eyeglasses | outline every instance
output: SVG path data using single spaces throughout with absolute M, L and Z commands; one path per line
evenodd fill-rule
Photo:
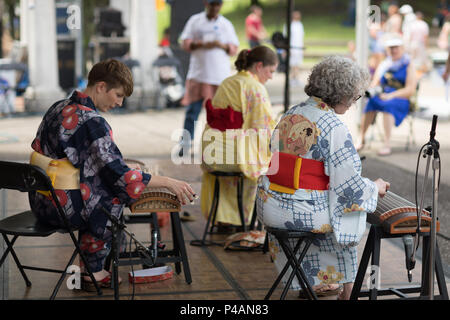
M 348 105 L 349 107 L 355 103 L 361 98 L 362 98 L 362 95 L 357 96 L 355 99 L 349 101 Z

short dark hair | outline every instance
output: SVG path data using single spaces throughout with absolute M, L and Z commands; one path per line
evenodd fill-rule
M 133 89 L 133 79 L 132 74 L 129 68 L 123 63 L 115 59 L 107 59 L 109 60 L 102 61 L 94 65 L 94 66 L 89 73 L 88 78 L 88 86 L 91 87 L 97 83 L 102 81 L 106 83 L 108 91 L 114 88 L 123 87 L 125 95 L 128 97 L 132 95 Z
M 238 71 L 247 70 L 252 67 L 252 65 L 258 62 L 262 62 L 263 66 L 274 65 L 278 64 L 278 58 L 276 54 L 273 50 L 268 47 L 264 46 L 258 46 L 252 49 L 245 49 L 240 52 L 236 61 L 235 62 L 235 66 Z

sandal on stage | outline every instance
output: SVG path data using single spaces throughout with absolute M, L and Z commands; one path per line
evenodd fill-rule
M 312 287 L 317 297 L 326 297 L 330 296 L 339 295 L 342 289 L 339 285 L 336 289 L 326 289 L 325 290 L 326 286 L 321 286 L 317 288 Z M 300 290 L 299 293 L 299 298 L 306 299 L 308 299 L 308 294 L 304 290 Z
M 387 147 L 384 147 L 379 150 L 378 150 L 377 154 L 380 156 L 387 156 L 391 154 L 391 148 Z
M 96 291 L 95 284 L 90 280 L 86 280 L 82 277 L 81 284 L 81 288 L 86 291 L 89 292 L 94 292 Z M 112 282 L 112 276 L 111 272 L 108 273 L 110 274 L 101 280 L 97 280 L 97 283 L 100 288 L 111 288 Z M 121 284 L 121 280 L 119 277 L 119 285 Z

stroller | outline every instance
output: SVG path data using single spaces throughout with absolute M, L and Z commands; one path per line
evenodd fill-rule
M 180 71 L 181 63 L 173 54 L 169 47 L 164 47 L 162 50 L 162 54 L 153 62 L 154 76 L 155 83 L 159 86 L 158 91 L 157 104 L 157 108 L 161 109 L 165 107 L 168 108 L 174 108 L 179 107 L 185 91 L 184 84 L 179 71 Z
M 11 88 L 8 81 L 0 76 L 0 114 L 9 115 L 15 111 L 14 109 L 14 105 L 11 98 Z
M 0 59 L 0 114 L 8 116 L 16 112 L 15 107 L 15 101 L 16 97 L 24 92 L 26 88 L 27 84 L 27 75 L 28 69 L 26 65 L 22 63 L 13 62 L 9 59 Z M 22 72 L 21 82 L 17 83 L 17 73 Z M 25 86 L 21 87 L 23 83 Z

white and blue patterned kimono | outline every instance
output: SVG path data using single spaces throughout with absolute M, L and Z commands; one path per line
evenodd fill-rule
M 257 196 L 257 208 L 258 218 L 267 226 L 306 231 L 322 234 L 313 243 L 303 261 L 302 266 L 311 285 L 353 282 L 357 272 L 357 253 L 356 246 L 363 236 L 366 225 L 366 213 L 375 211 L 377 205 L 378 189 L 375 183 L 368 179 L 361 177 L 361 163 L 360 158 L 354 147 L 351 135 L 345 125 L 336 115 L 333 110 L 318 98 L 312 97 L 305 102 L 290 109 L 282 118 L 272 138 L 272 152 L 279 151 L 323 162 L 325 173 L 329 178 L 329 189 L 323 191 L 315 190 L 297 189 L 294 194 L 278 192 L 269 189 L 270 182 L 267 176 L 262 176 L 259 182 Z M 270 237 L 269 249 L 279 273 L 286 263 L 286 258 L 275 238 Z M 301 289 L 294 277 L 293 289 Z M 284 282 L 290 273 L 285 274 Z

